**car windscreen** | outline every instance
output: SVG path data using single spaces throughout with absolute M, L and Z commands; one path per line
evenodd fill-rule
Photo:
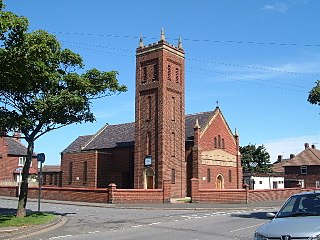
M 277 214 L 276 217 L 279 218 L 287 217 L 306 216 L 313 216 L 320 215 L 320 193 L 312 193 L 314 194 L 295 195 L 289 198 Z

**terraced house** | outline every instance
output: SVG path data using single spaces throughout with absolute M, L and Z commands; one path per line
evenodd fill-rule
M 118 188 L 151 189 L 162 189 L 164 180 L 171 180 L 171 197 L 182 197 L 190 195 L 192 177 L 200 180 L 199 187 L 210 189 L 233 189 L 242 188 L 242 172 L 239 148 L 239 137 L 237 133 L 231 131 L 218 105 L 213 111 L 185 115 L 185 53 L 180 39 L 177 46 L 173 46 L 166 41 L 163 31 L 158 42 L 145 46 L 141 37 L 136 53 L 136 86 L 135 109 L 135 122 L 104 126 L 94 135 L 80 136 L 63 151 L 61 157 L 62 187 L 99 188 L 105 188 L 111 183 L 115 183 Z

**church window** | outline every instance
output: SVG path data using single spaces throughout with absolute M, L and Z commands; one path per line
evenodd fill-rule
M 69 162 L 69 177 L 68 175 L 69 184 L 73 183 L 72 182 L 73 176 L 73 162 Z
M 143 67 L 143 71 L 142 82 L 140 83 L 145 84 L 147 81 L 147 67 Z
M 232 174 L 231 170 L 228 170 L 228 176 L 229 182 L 232 182 Z
M 85 161 L 83 163 L 83 184 L 86 184 L 88 179 L 87 176 L 88 178 L 88 163 L 89 162 Z
M 148 96 L 148 98 L 147 102 L 148 100 L 147 105 L 147 112 L 148 116 L 147 114 L 147 120 L 151 120 L 152 110 L 152 105 L 151 96 Z
M 214 137 L 214 147 L 217 148 L 217 137 Z
M 222 139 L 222 143 L 221 141 L 222 145 L 222 149 L 226 148 L 225 147 L 225 142 L 223 138 Z
M 151 133 L 149 132 L 147 132 L 147 155 L 149 155 L 150 157 L 151 153 Z
M 156 81 L 158 80 L 158 66 L 159 65 L 155 64 L 153 66 L 153 79 L 151 80 Z
M 180 69 L 176 68 L 176 83 L 179 83 L 179 70 Z
M 174 121 L 175 121 L 175 113 L 176 109 L 175 111 L 176 104 L 175 97 L 172 97 L 171 102 L 171 120 Z
M 211 173 L 210 169 L 207 169 L 207 182 L 211 182 Z
M 172 148 L 171 156 L 174 157 L 175 155 L 175 150 L 176 152 L 175 145 L 175 132 L 172 132 L 171 135 L 171 150 Z
M 221 137 L 222 136 L 218 135 L 218 148 L 221 148 Z
M 168 73 L 167 77 L 168 81 L 171 81 L 171 65 L 168 65 L 167 69 Z
M 176 179 L 175 173 L 175 169 L 171 169 L 171 184 L 175 184 L 175 177 Z

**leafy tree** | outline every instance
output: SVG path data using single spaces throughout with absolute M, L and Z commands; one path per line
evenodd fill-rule
M 316 86 L 312 88 L 310 92 L 309 91 L 308 101 L 312 104 L 316 104 L 320 106 L 320 81 L 319 79 L 316 83 Z
M 256 145 L 251 144 L 242 147 L 240 146 L 241 159 L 242 165 L 244 171 L 259 172 L 264 173 L 271 172 L 270 163 L 270 156 L 263 145 L 256 147 Z
M 55 37 L 42 30 L 28 32 L 28 20 L 13 13 L 4 11 L 4 6 L 0 0 L 0 119 L 0 133 L 4 136 L 8 136 L 14 131 L 20 131 L 27 142 L 27 155 L 22 174 L 22 179 L 17 212 L 17 217 L 24 217 L 26 213 L 29 169 L 34 149 L 34 142 L 43 135 L 51 131 L 75 123 L 92 122 L 96 119 L 90 109 L 93 99 L 99 98 L 126 91 L 127 87 L 118 83 L 116 71 L 105 72 L 94 69 L 84 71 L 82 57 L 68 49 L 62 49 L 59 42 Z M 80 71 L 85 72 L 80 75 Z

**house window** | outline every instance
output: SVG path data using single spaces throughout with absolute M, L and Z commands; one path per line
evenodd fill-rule
M 232 174 L 231 170 L 228 170 L 228 176 L 229 182 L 232 182 Z
M 171 81 L 171 65 L 168 65 L 167 68 L 168 74 L 167 72 L 168 76 L 167 74 L 167 80 L 170 81 Z
M 217 148 L 217 137 L 214 137 L 214 147 Z
M 69 162 L 69 174 L 68 179 L 70 185 L 72 183 L 73 175 L 73 162 Z
M 156 81 L 158 80 L 158 66 L 159 65 L 155 64 L 153 66 L 153 79 L 151 80 Z
M 210 169 L 207 169 L 207 182 L 211 182 L 211 173 Z
M 83 166 L 83 184 L 86 184 L 87 182 L 88 167 L 87 161 L 84 161 Z
M 24 157 L 19 157 L 18 166 L 24 166 L 25 162 L 26 162 L 26 158 Z
M 307 174 L 307 166 L 301 166 L 301 174 Z
M 171 184 L 175 184 L 175 169 L 171 169 Z
M 259 181 L 259 184 L 262 184 L 262 181 Z

